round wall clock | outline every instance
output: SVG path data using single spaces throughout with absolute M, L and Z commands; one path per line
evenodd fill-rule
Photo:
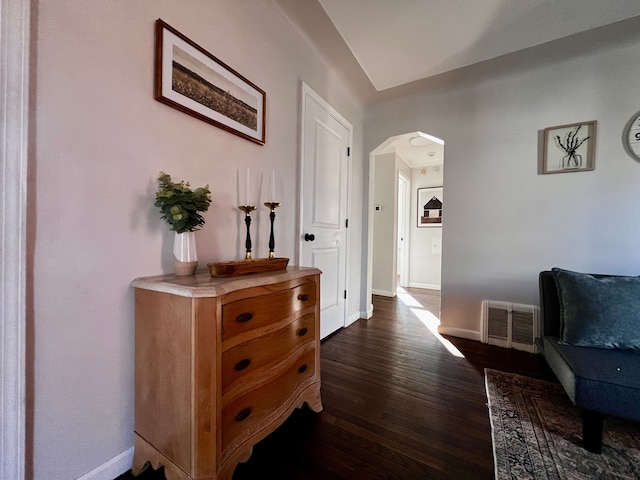
M 630 118 L 625 127 L 623 133 L 623 138 L 622 138 L 624 147 L 628 154 L 635 160 L 640 162 L 640 110 Z

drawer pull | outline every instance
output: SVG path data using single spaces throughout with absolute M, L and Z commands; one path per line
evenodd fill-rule
M 302 301 L 307 301 L 309 299 L 309 295 L 307 294 L 300 294 L 299 296 L 298 294 L 298 299 Z
M 235 419 L 237 422 L 241 422 L 245 420 L 251 413 L 251 408 L 246 408 L 242 410 L 236 415 Z
M 298 333 L 299 336 L 303 336 L 307 334 L 308 330 L 306 327 L 305 328 L 301 328 Z
M 240 371 L 245 369 L 250 365 L 251 361 L 250 359 L 242 359 L 234 367 L 236 371 Z
M 303 365 L 299 367 L 298 372 L 299 374 L 303 373 L 307 370 L 307 366 L 308 365 L 304 364 Z
M 238 315 L 236 320 L 240 323 L 244 323 L 250 321 L 253 317 L 253 315 L 254 314 L 246 312 L 248 313 L 242 313 Z

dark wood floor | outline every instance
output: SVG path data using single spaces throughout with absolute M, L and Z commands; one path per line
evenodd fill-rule
M 321 365 L 323 412 L 316 414 L 305 408 L 298 410 L 276 431 L 257 445 L 248 463 L 237 465 L 233 480 L 277 479 L 281 480 L 428 479 L 493 479 L 493 463 L 490 428 L 484 382 L 484 367 L 553 380 L 553 375 L 540 356 L 452 337 L 438 338 L 427 326 L 439 310 L 439 292 L 407 288 L 407 293 L 395 298 L 374 296 L 374 316 L 368 320 L 360 320 L 325 340 L 321 348 Z M 161 471 L 147 469 L 138 479 L 150 480 L 165 478 Z M 454 355 L 440 340 L 448 341 L 461 356 Z M 132 479 L 131 474 L 125 474 L 117 480 Z

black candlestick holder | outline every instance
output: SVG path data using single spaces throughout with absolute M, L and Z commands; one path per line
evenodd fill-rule
M 269 258 L 275 258 L 274 248 L 275 248 L 274 230 L 275 210 L 277 208 L 281 205 L 279 202 L 265 202 L 264 205 L 270 209 L 270 226 L 269 249 Z
M 251 259 L 252 257 L 251 253 L 252 249 L 252 245 L 250 233 L 251 217 L 251 212 L 256 210 L 257 206 L 247 205 L 243 205 L 238 207 L 242 211 L 245 213 L 245 221 L 247 233 L 246 234 L 246 239 L 245 244 L 246 250 L 245 259 Z

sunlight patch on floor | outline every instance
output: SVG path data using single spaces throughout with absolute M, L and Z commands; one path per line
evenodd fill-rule
M 408 293 L 401 287 L 397 287 L 397 297 L 406 305 L 410 307 L 416 307 L 423 308 L 423 305 L 418 302 L 415 298 Z
M 423 310 L 412 308 L 412 312 L 432 333 L 452 355 L 461 358 L 465 358 L 463 354 L 448 340 L 441 336 L 438 332 L 438 327 L 440 323 L 439 319 L 432 313 L 426 310 Z
M 408 292 L 399 286 L 397 289 L 397 297 L 406 305 L 411 308 L 412 313 L 430 330 L 437 340 L 441 342 L 444 347 L 453 355 L 460 358 L 465 358 L 463 354 L 448 340 L 441 336 L 438 332 L 438 327 L 440 324 L 439 318 L 431 312 L 427 310 L 412 296 Z

